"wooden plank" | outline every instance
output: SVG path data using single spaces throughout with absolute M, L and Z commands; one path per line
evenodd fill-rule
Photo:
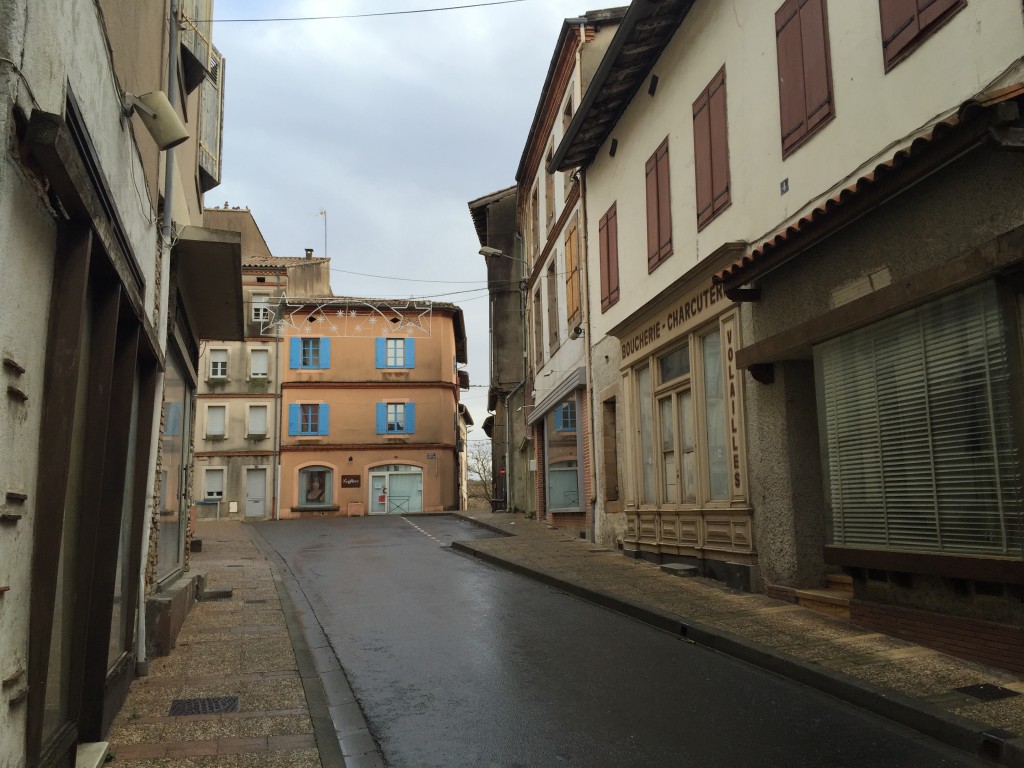
M 91 229 L 85 225 L 70 222 L 59 231 L 48 321 L 38 463 L 39 468 L 65 468 L 69 466 L 81 353 L 79 337 L 86 309 L 86 294 L 93 242 Z M 28 702 L 26 734 L 27 764 L 37 764 L 43 748 L 42 737 L 51 637 L 68 477 L 66 471 L 39 472 L 36 484 L 32 568 L 32 597 L 30 605 L 30 646 L 41 651 L 29 655 L 28 684 L 33 693 Z
M 864 548 L 836 546 L 824 546 L 824 559 L 826 563 L 840 566 L 974 580 L 1011 584 L 1024 584 L 1024 561 L 1012 558 L 991 557 L 883 550 Z

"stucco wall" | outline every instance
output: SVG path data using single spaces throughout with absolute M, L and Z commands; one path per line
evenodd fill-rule
M 626 534 L 626 519 L 623 509 L 623 487 L 625 480 L 625 472 L 619 472 L 619 464 L 626 460 L 624 425 L 624 404 L 621 391 L 620 350 L 618 342 L 610 337 L 602 337 L 591 349 L 591 376 L 594 434 L 592 446 L 596 484 L 595 535 L 597 542 L 607 546 L 613 546 Z M 611 434 L 605 434 L 604 403 L 611 398 L 616 398 L 616 431 Z M 619 474 L 619 495 L 617 499 L 609 500 L 606 493 L 607 481 L 606 474 L 609 470 Z M 617 459 L 613 470 L 605 455 L 605 445 L 610 439 L 617 447 Z

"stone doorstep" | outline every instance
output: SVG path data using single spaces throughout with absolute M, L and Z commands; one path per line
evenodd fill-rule
M 78 745 L 76 752 L 76 759 L 75 764 L 76 768 L 101 768 L 107 761 L 110 750 L 108 742 L 97 742 L 95 743 L 83 743 Z

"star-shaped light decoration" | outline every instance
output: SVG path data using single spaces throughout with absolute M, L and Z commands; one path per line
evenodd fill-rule
M 349 315 L 349 317 L 354 318 L 358 317 L 357 311 L 353 309 L 354 310 L 350 310 Z

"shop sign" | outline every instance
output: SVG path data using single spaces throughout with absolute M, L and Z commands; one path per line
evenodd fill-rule
M 341 482 L 342 488 L 357 488 L 361 487 L 361 475 L 342 475 Z
M 743 433 L 742 408 L 739 375 L 736 363 L 736 351 L 738 344 L 738 335 L 736 317 L 732 316 L 723 321 L 721 326 L 725 347 L 728 417 L 730 457 L 734 498 L 745 496 L 742 451 Z
M 712 282 L 709 277 L 706 283 L 687 294 L 680 300 L 658 314 L 650 322 L 621 340 L 621 354 L 623 363 L 655 346 L 674 339 L 717 314 L 724 309 L 723 302 L 732 303 L 725 297 L 723 284 Z

